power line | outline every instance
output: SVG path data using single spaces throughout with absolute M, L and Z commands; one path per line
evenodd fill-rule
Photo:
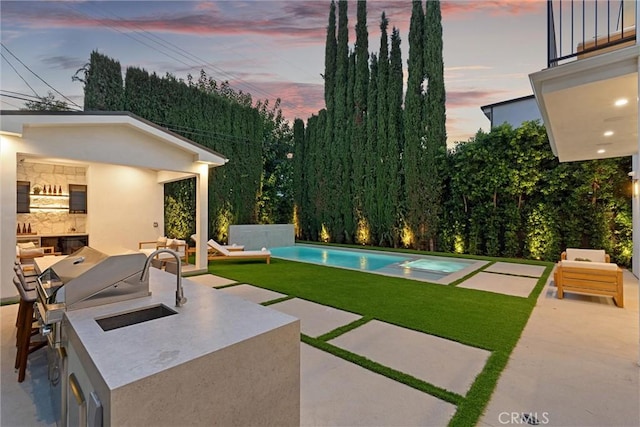
M 240 82 L 254 91 L 274 100 L 280 98 L 243 79 L 218 67 L 172 43 L 138 26 L 131 24 L 128 25 L 120 24 L 123 28 L 138 27 L 140 31 L 133 30 L 134 33 L 147 39 L 183 57 L 194 62 L 194 58 L 208 66 L 212 69 L 235 80 Z M 102 25 L 110 28 L 180 63 L 191 68 L 195 68 L 201 65 L 188 64 L 181 60 L 142 41 L 110 25 L 67 4 L 61 3 L 65 6 L 73 9 L 84 16 L 86 16 Z M 281 99 L 281 104 L 285 104 L 302 117 L 304 113 L 289 102 Z M 153 40 L 148 36 L 140 33 L 145 33 L 162 41 L 160 42 Z M 121 20 L 125 19 L 111 12 L 106 12 Z M 100 16 L 109 19 L 104 13 L 100 13 Z
M 0 46 L 1 46 L 19 62 L 29 71 L 41 81 L 46 85 L 72 104 L 79 108 L 83 108 L 82 107 L 67 97 L 52 86 L 48 83 L 36 73 L 33 71 L 25 64 L 4 45 L 4 44 L 0 42 Z
M 22 76 L 11 63 L 0 51 L 0 55 L 9 65 L 23 81 L 33 92 L 36 96 L 37 97 L 39 97 L 38 93 L 32 88 L 26 80 L 26 79 L 22 77 Z
M 16 99 L 41 105 L 50 105 L 50 104 L 44 101 L 40 100 L 35 100 L 27 98 L 23 96 L 19 96 L 0 93 L 0 96 L 5 97 Z M 69 111 L 84 111 L 81 109 L 75 109 L 67 105 L 63 108 L 65 108 Z M 30 97 L 32 97 L 29 95 L 25 95 Z M 62 106 L 59 107 L 62 108 Z

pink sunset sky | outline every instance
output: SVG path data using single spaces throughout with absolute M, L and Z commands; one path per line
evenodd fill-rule
M 78 1 L 56 2 L 4 1 L 0 4 L 2 52 L 1 73 L 2 109 L 19 109 L 25 101 L 14 97 L 44 96 L 54 88 L 70 100 L 82 107 L 83 92 L 82 83 L 72 81 L 71 76 L 88 61 L 91 51 L 96 50 L 119 61 L 123 67 L 138 66 L 162 76 L 169 73 L 183 79 L 190 73 L 197 78 L 201 69 L 218 81 L 228 80 L 235 89 L 251 93 L 254 100 L 281 98 L 283 114 L 292 121 L 296 116 L 305 120 L 324 106 L 323 93 L 324 47 L 330 2 L 325 0 L 309 1 Z M 479 129 L 489 130 L 489 122 L 480 110 L 480 106 L 532 94 L 528 74 L 546 68 L 546 2 L 542 0 L 507 0 L 483 1 L 455 0 L 441 2 L 442 13 L 448 136 L 449 143 L 465 141 Z M 399 28 L 402 41 L 402 58 L 406 68 L 408 56 L 408 32 L 411 10 L 411 1 L 367 1 L 369 41 L 369 51 L 377 53 L 379 49 L 379 24 L 381 13 L 385 10 L 389 23 L 389 35 L 393 26 Z M 349 1 L 350 48 L 355 43 L 356 2 Z

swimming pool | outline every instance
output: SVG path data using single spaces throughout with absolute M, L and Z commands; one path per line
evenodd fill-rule
M 297 245 L 291 246 L 270 248 L 273 257 L 294 261 L 303 262 L 356 270 L 385 275 L 432 282 L 446 284 L 457 279 L 480 267 L 486 263 L 481 261 L 432 256 L 424 256 L 366 250 L 339 248 L 309 245 Z

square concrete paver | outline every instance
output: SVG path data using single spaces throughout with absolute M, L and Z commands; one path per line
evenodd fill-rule
M 476 377 L 483 369 L 490 352 L 449 340 L 374 320 L 333 339 L 329 343 L 401 372 L 411 375 L 424 381 L 464 396 L 471 386 Z
M 488 272 L 507 274 L 522 276 L 536 277 L 537 278 L 541 277 L 546 267 L 542 266 L 529 265 L 523 264 L 512 263 L 502 262 L 497 262 L 483 271 Z
M 455 406 L 412 388 L 305 344 L 301 344 L 301 426 L 446 426 L 456 410 Z
M 468 279 L 458 285 L 458 287 L 486 291 L 527 298 L 534 288 L 538 280 L 537 278 L 531 278 L 481 272 Z
M 296 298 L 268 306 L 271 308 L 298 318 L 301 320 L 301 332 L 312 337 L 316 337 L 324 334 L 341 326 L 345 325 L 361 318 L 359 315 L 300 299 Z
M 219 290 L 222 292 L 228 293 L 259 304 L 268 301 L 269 301 L 284 297 L 287 295 L 269 290 L 245 284 L 233 286 L 224 288 Z
M 212 287 L 219 287 L 235 283 L 237 281 L 217 276 L 210 274 L 204 274 L 202 275 L 192 276 L 186 277 L 183 279 L 188 280 L 204 285 Z

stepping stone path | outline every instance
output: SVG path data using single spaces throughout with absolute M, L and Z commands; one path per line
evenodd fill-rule
M 217 287 L 224 286 L 236 283 L 235 280 L 228 279 L 210 274 L 205 274 L 201 275 L 184 277 L 185 280 L 193 281 L 194 282 L 211 287 Z
M 497 262 L 492 265 L 483 271 L 488 272 L 524 276 L 535 277 L 537 278 L 541 277 L 546 267 L 542 266 L 529 265 L 513 263 Z
M 219 291 L 237 296 L 244 299 L 258 304 L 284 297 L 287 295 L 265 289 L 245 284 L 238 285 L 224 288 Z
M 268 307 L 301 319 L 301 332 L 306 335 L 313 337 L 317 337 L 361 318 L 359 315 L 304 300 L 296 298 L 271 305 Z
M 305 344 L 301 344 L 301 426 L 328 426 L 332 425 L 357 426 L 445 426 L 456 412 L 456 406 L 378 374 Z
M 373 320 L 328 342 L 334 345 L 401 372 L 405 373 L 429 383 L 464 396 L 471 386 L 476 377 L 483 369 L 490 352 L 453 341 L 375 320 Z
M 492 273 L 480 272 L 471 277 L 458 285 L 458 287 L 485 291 L 520 297 L 527 298 L 536 285 L 538 280 L 537 278 L 523 277 Z

